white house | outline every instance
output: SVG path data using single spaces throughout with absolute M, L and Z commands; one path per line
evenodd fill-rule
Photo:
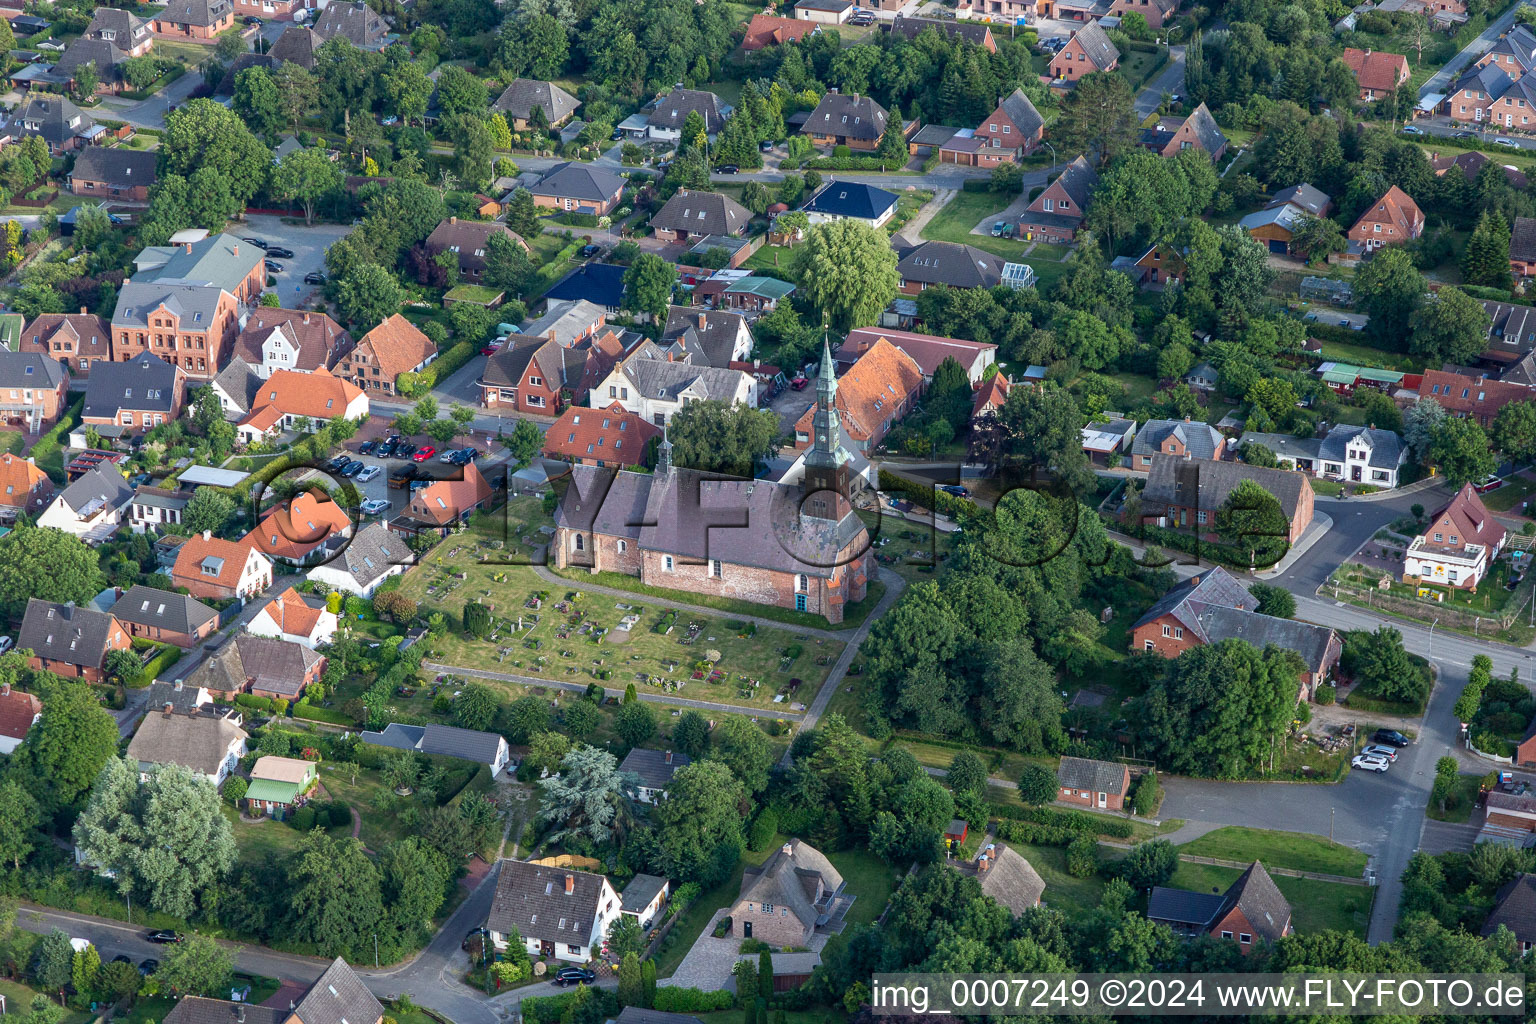
M 37 526 L 57 528 L 91 544 L 99 543 L 111 537 L 128 518 L 128 510 L 135 496 L 135 491 L 115 464 L 104 462 L 85 472 L 59 494 L 38 517 Z
M 249 412 L 237 425 L 237 437 L 243 443 L 254 443 L 294 426 L 301 419 L 316 425 L 338 416 L 357 421 L 368 417 L 369 403 L 366 394 L 354 384 L 321 367 L 311 373 L 289 370 L 275 370 L 256 391 Z
M 530 956 L 585 964 L 597 955 L 611 925 L 621 914 L 621 899 L 606 877 L 592 873 L 522 861 L 502 860 L 496 889 L 485 926 L 493 943 L 504 950 L 513 931 L 520 935 Z
M 238 716 L 224 716 L 202 711 L 194 714 L 154 711 L 144 717 L 127 748 L 127 756 L 138 762 L 142 779 L 157 765 L 178 764 L 200 773 L 216 786 L 220 786 L 247 752 L 248 734 L 241 728 Z
M 164 489 L 144 486 L 137 489 L 130 503 L 128 522 L 132 533 L 142 533 L 158 530 L 166 526 L 180 524 L 185 507 L 193 497 L 192 492 Z
M 375 522 L 359 530 L 340 554 L 308 571 L 308 578 L 314 583 L 369 599 L 388 577 L 402 574 L 414 560 L 414 555 L 398 536 L 391 533 L 383 523 Z
M 638 414 L 655 425 L 663 425 L 687 403 L 712 399 L 757 407 L 757 385 L 754 376 L 743 371 L 667 360 L 656 345 L 647 343 L 613 369 L 589 394 L 589 404 L 595 408 L 607 408 L 617 401 L 627 410 Z
M 1487 510 L 1470 482 L 1445 505 L 1432 514 L 1423 533 L 1415 537 L 1405 554 L 1404 581 L 1410 583 L 1424 583 L 1474 590 L 1498 556 L 1507 537 L 1507 531 Z
M 391 723 L 379 732 L 365 731 L 360 734 L 362 742 L 373 745 L 420 752 L 425 754 L 453 757 L 485 765 L 493 778 L 513 764 L 508 743 L 500 734 L 432 723 L 423 726 Z
M 621 911 L 624 916 L 633 917 L 644 932 L 648 931 L 665 905 L 669 892 L 669 880 L 663 877 L 642 873 L 636 875 L 622 892 Z
M 313 650 L 318 646 L 332 641 L 338 628 L 338 616 L 324 607 L 309 604 L 294 588 L 290 587 L 262 608 L 247 626 L 248 632 L 256 635 L 274 637 L 296 643 Z
M 1281 466 L 1295 469 L 1314 477 L 1365 484 L 1384 489 L 1396 488 L 1400 472 L 1407 460 L 1407 450 L 1398 434 L 1381 429 L 1340 424 L 1332 428 L 1324 438 L 1297 438 L 1291 435 L 1272 433 L 1246 432 L 1238 439 L 1237 450 L 1248 444 L 1261 444 L 1273 453 Z

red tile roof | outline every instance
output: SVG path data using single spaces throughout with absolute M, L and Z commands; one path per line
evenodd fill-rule
M 0 457 L 0 506 L 26 508 L 33 494 L 51 492 L 52 486 L 46 474 L 30 459 L 7 453 Z
M 632 466 L 642 463 L 649 440 L 662 432 L 658 428 L 616 402 L 606 409 L 570 407 L 546 431 L 544 454 L 554 458 L 585 459 L 600 459 L 609 464 Z
M 0 736 L 18 740 L 24 738 L 31 726 L 35 717 L 42 709 L 42 702 L 35 696 L 7 686 L 7 692 L 0 692 Z
M 1407 81 L 1411 74 L 1407 58 L 1400 54 L 1346 47 L 1341 58 L 1354 74 L 1360 88 L 1390 93 L 1401 83 Z
M 284 370 L 275 371 L 259 389 L 254 402 L 250 419 L 266 406 L 273 406 L 283 414 L 309 417 L 314 420 L 325 420 L 345 414 L 350 403 L 362 394 L 361 390 L 349 381 L 335 376 L 325 369 L 318 369 L 312 373 Z
M 1392 185 L 1382 197 L 1365 211 L 1350 230 L 1351 236 L 1375 223 L 1390 224 L 1396 227 L 1399 233 L 1391 237 L 1393 241 L 1409 241 L 1422 231 L 1424 215 L 1412 198 L 1396 185 Z M 1383 238 L 1373 232 L 1365 232 L 1372 237 Z
M 747 27 L 742 46 L 743 50 L 748 52 L 792 41 L 797 41 L 819 30 L 817 23 L 800 19 L 779 17 L 761 13 L 753 16 Z
M 839 361 L 849 361 L 871 348 L 879 338 L 883 338 L 911 357 L 920 367 L 925 377 L 931 378 L 946 357 L 954 357 L 969 374 L 977 357 L 989 350 L 995 351 L 997 346 L 993 344 L 917 333 L 876 328 L 860 328 L 851 331 L 836 354 Z
M 841 415 L 842 429 L 856 441 L 876 443 L 886 434 L 886 421 L 895 421 L 912 410 L 902 404 L 915 397 L 923 383 L 922 369 L 912 358 L 885 339 L 878 339 L 838 381 L 835 403 Z M 800 418 L 797 429 L 804 425 L 806 432 L 815 408 L 814 403 Z
M 358 341 L 357 352 L 371 351 L 385 377 L 392 380 L 402 373 L 413 371 L 437 353 L 437 346 L 423 333 L 401 315 L 394 314 L 367 333 Z
M 180 586 L 190 580 L 213 584 L 231 590 L 237 590 L 251 547 L 245 540 L 237 542 L 196 534 L 187 539 L 180 547 L 173 570 L 173 578 Z M 222 565 L 217 576 L 203 574 L 202 563 L 209 557 L 223 559 Z
M 984 412 L 998 409 L 1004 404 L 1012 386 L 1011 382 L 999 372 L 983 381 L 976 391 L 971 415 L 973 419 Z
M 1429 520 L 1436 520 L 1447 514 L 1456 524 L 1464 539 L 1493 548 L 1502 545 L 1507 531 L 1489 512 L 1472 485 L 1468 483 L 1445 505 L 1433 513 Z
M 1503 406 L 1515 401 L 1536 400 L 1536 390 L 1519 384 L 1504 382 L 1439 370 L 1425 370 L 1419 391 L 1419 399 L 1430 398 L 1452 415 L 1469 415 L 1483 422 L 1490 420 Z
M 293 587 L 289 587 L 262 609 L 267 612 L 283 633 L 300 636 L 309 636 L 321 619 L 322 609 L 310 606 Z
M 409 515 L 416 520 L 442 526 L 456 521 L 463 512 L 489 499 L 493 490 L 474 463 L 470 462 L 465 466 L 459 479 L 437 481 L 415 492 L 408 508 Z
M 317 499 L 312 493 L 306 492 L 297 495 L 289 502 L 270 507 L 257 525 L 243 541 L 269 557 L 301 560 L 329 540 L 343 533 L 352 525 L 346 514 L 334 501 Z

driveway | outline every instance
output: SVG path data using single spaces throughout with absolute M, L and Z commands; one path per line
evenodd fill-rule
M 722 938 L 713 937 L 715 926 L 730 912 L 728 907 L 717 911 L 712 917 L 671 977 L 657 983 L 662 986 L 698 988 L 703 991 L 735 990 L 735 982 L 732 970 L 738 958 L 742 939 L 739 935 L 732 934 Z
M 188 71 L 164 89 L 147 99 L 140 101 L 131 101 L 113 97 L 102 98 L 101 105 L 113 119 L 122 120 L 139 128 L 164 129 L 166 113 L 170 107 L 180 107 L 203 83 L 202 74 L 196 71 Z
M 283 258 L 276 261 L 284 266 L 284 272 L 273 275 L 277 282 L 272 290 L 279 295 L 285 307 L 296 308 L 318 296 L 322 286 L 303 284 L 304 277 L 311 272 L 325 272 L 324 255 L 328 246 L 353 231 L 352 225 L 322 223 L 306 226 L 301 220 L 268 214 L 251 214 L 231 232 L 245 238 L 258 238 L 272 245 L 292 250 L 295 254 L 293 258 Z
M 1183 91 L 1185 79 L 1185 46 L 1170 47 L 1170 59 L 1168 64 L 1156 75 L 1146 83 L 1137 95 L 1133 105 L 1136 112 L 1142 119 L 1155 112 L 1160 105 L 1164 94 L 1178 94 Z

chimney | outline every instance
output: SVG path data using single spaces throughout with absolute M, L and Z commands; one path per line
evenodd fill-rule
M 27 463 L 35 465 L 35 461 L 34 457 L 29 455 L 27 458 Z
M 232 248 L 232 255 L 238 258 L 238 242 Z
M 184 242 L 184 251 L 186 254 L 190 254 L 192 250 L 192 246 L 191 242 Z
M 173 704 L 170 702 L 166 702 L 163 707 L 163 712 L 166 716 L 170 716 L 173 712 Z
M 565 875 L 565 893 L 571 896 L 574 892 L 574 876 L 569 874 Z
M 0 683 L 0 697 L 9 697 L 11 688 L 9 683 Z
M 664 763 L 670 766 L 673 762 L 673 753 L 668 749 L 664 754 Z
M 81 315 L 86 315 L 88 311 L 88 307 L 80 307 L 79 311 Z
M 793 848 L 791 843 L 787 842 L 781 847 L 781 852 L 787 857 L 792 857 L 793 853 Z
M 450 216 L 449 221 L 450 225 L 457 225 L 457 216 Z
M 173 682 L 173 690 L 176 692 L 181 692 L 184 687 L 184 680 L 177 680 Z
M 990 865 L 990 861 L 987 855 L 983 854 L 978 860 L 977 865 L 978 873 L 984 874 L 988 869 Z
M 235 1016 L 238 1024 L 244 1024 L 246 1017 L 245 1008 L 243 1004 L 237 1004 Z
M 1198 574 L 1190 578 L 1191 587 L 1198 586 L 1201 578 Z
M 839 92 L 838 88 L 834 87 L 827 90 L 828 94 L 835 95 Z
M 306 311 L 302 319 L 302 323 L 306 325 L 310 322 L 310 313 Z
M 700 311 L 697 316 L 697 323 L 698 329 L 702 330 L 706 329 L 707 317 L 706 312 Z
M 206 541 L 211 540 L 211 530 L 204 530 L 202 533 L 202 538 Z

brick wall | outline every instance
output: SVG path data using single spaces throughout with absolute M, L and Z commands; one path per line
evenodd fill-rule
M 772 945 L 785 946 L 805 945 L 809 930 L 803 922 L 792 913 L 783 913 L 789 908 L 777 907 L 771 912 L 761 910 L 761 904 L 742 901 L 733 908 L 731 916 L 737 934 L 746 938 L 747 925 L 751 924 L 751 937 Z

